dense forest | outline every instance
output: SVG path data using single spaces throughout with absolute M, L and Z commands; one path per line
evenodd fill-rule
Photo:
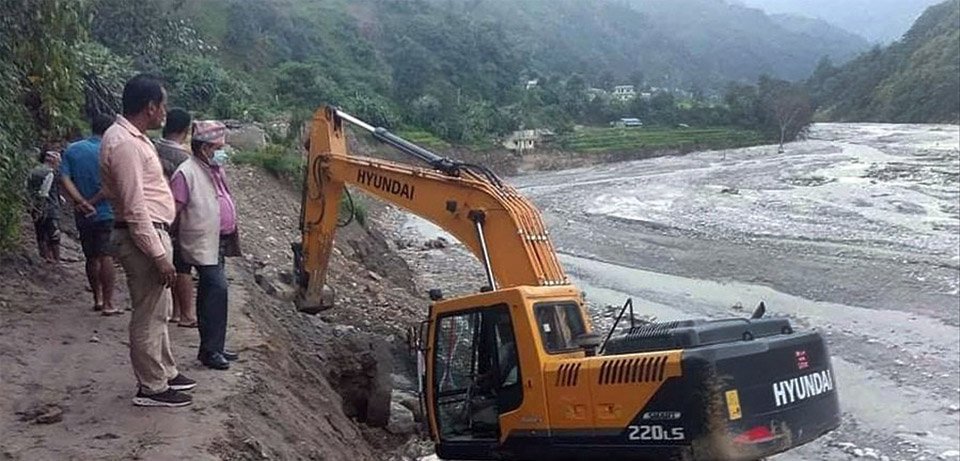
M 839 121 L 926 122 L 945 122 L 956 123 L 960 118 L 960 0 L 949 0 L 928 8 L 901 39 L 884 48 L 878 47 L 837 68 L 829 59 L 823 59 L 808 82 L 812 95 L 821 108 L 823 119 Z

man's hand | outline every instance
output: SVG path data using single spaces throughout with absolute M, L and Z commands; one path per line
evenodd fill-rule
M 160 280 L 163 285 L 167 287 L 172 287 L 176 279 L 176 270 L 173 264 L 167 259 L 166 255 L 162 255 L 162 256 L 155 258 L 154 261 L 160 273 Z
M 82 213 L 84 217 L 89 217 L 96 214 L 96 208 L 92 204 L 85 200 L 83 200 L 77 204 L 77 209 Z

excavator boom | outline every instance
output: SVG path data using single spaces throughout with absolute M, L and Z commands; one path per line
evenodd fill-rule
M 487 285 L 492 289 L 520 286 L 557 286 L 569 283 L 557 258 L 538 210 L 512 187 L 502 182 L 489 170 L 442 157 L 405 141 L 381 128 L 375 128 L 331 107 L 325 107 L 315 113 L 311 130 L 301 221 L 302 243 L 297 252 L 299 283 L 303 289 L 298 301 L 301 310 L 314 312 L 331 307 L 330 291 L 325 295 L 324 284 L 344 187 L 349 185 L 429 220 L 462 242 L 483 264 L 487 274 Z M 417 167 L 383 160 L 347 155 L 344 120 L 370 132 L 376 138 L 428 163 L 430 168 Z M 489 240 L 497 242 L 494 246 L 488 245 Z

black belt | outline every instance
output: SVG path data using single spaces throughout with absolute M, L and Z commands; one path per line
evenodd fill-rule
M 155 228 L 169 233 L 170 225 L 165 223 L 159 222 L 153 222 L 152 225 Z M 114 228 L 119 229 L 128 229 L 130 225 L 126 222 L 120 221 L 116 221 L 114 224 Z

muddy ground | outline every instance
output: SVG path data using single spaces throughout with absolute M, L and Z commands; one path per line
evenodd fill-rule
M 226 372 L 204 369 L 196 359 L 197 330 L 170 326 L 174 352 L 183 373 L 197 380 L 193 406 L 181 409 L 143 409 L 130 405 L 137 388 L 128 360 L 127 315 L 107 318 L 92 311 L 92 299 L 83 277 L 83 264 L 69 215 L 65 216 L 64 261 L 56 267 L 43 263 L 34 255 L 33 242 L 25 236 L 20 250 L 0 256 L 0 459 L 33 460 L 144 459 L 148 460 L 199 459 L 253 460 L 272 459 L 376 460 L 407 459 L 421 455 L 421 446 L 407 433 L 396 433 L 380 428 L 391 414 L 368 411 L 374 394 L 390 409 L 391 387 L 410 392 L 402 322 L 405 315 L 421 314 L 406 263 L 386 249 L 386 242 L 373 230 L 354 225 L 341 229 L 330 268 L 332 283 L 339 288 L 339 309 L 318 317 L 296 313 L 292 301 L 290 243 L 298 238 L 299 193 L 288 183 L 246 166 L 230 167 L 230 178 L 239 213 L 244 257 L 228 260 L 230 307 L 228 346 L 242 355 Z M 116 302 L 129 305 L 121 270 Z M 25 222 L 24 236 L 33 235 Z
M 542 210 L 567 271 L 586 292 L 599 329 L 610 327 L 612 308 L 631 296 L 642 314 L 662 320 L 695 317 L 745 316 L 762 300 L 771 315 L 788 316 L 795 324 L 826 334 L 833 358 L 844 417 L 843 427 L 828 436 L 776 459 L 957 459 L 960 455 L 960 247 L 960 133 L 957 126 L 819 124 L 806 141 L 790 144 L 782 155 L 772 146 L 699 153 L 544 173 L 529 173 L 510 180 Z M 482 282 L 482 272 L 471 256 L 456 245 L 450 250 L 406 253 L 423 286 L 437 286 L 454 293 L 474 291 Z M 402 235 L 428 240 L 443 234 L 428 222 L 397 216 Z

